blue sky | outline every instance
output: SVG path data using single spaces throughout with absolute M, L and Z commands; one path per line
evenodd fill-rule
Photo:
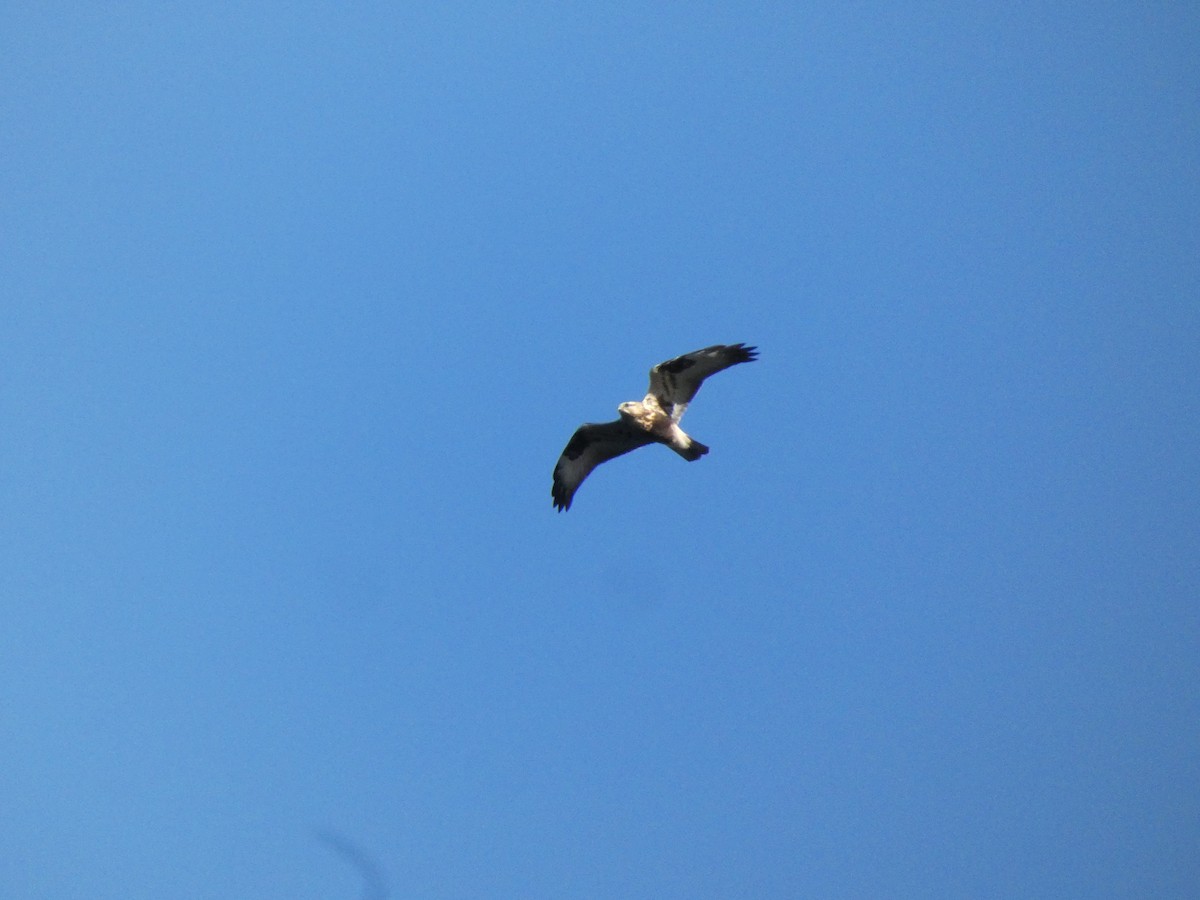
M 1186 4 L 603 4 L 70 5 L 13 3 L 0 12 L 0 329 L 0 593 L 0 896 L 36 898 L 626 897 L 1184 897 L 1200 882 L 1200 59 L 1200 14 Z M 550 469 L 573 429 L 641 396 L 651 364 L 711 343 L 757 343 L 762 359 L 709 382 L 683 424 L 713 451 L 694 466 L 653 447 L 598 469 L 565 515 L 550 508 Z

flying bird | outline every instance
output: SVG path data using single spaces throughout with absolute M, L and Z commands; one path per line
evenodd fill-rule
M 709 452 L 709 447 L 693 439 L 679 427 L 679 422 L 706 377 L 734 365 L 757 359 L 757 348 L 739 343 L 730 345 L 715 345 L 680 356 L 654 366 L 650 371 L 649 389 L 643 400 L 624 402 L 618 406 L 619 418 L 613 422 L 584 424 L 578 428 L 566 446 L 554 469 L 552 492 L 554 506 L 560 512 L 570 508 L 574 494 L 585 479 L 600 464 L 651 443 L 664 444 L 688 461 L 694 461 Z

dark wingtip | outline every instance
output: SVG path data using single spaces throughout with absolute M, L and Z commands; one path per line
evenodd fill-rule
M 735 358 L 735 363 L 749 362 L 757 360 L 759 352 L 757 346 L 748 346 L 742 342 L 737 344 L 729 345 L 727 349 L 730 351 Z
M 567 511 L 571 507 L 572 496 L 557 484 L 552 486 L 553 507 L 559 512 Z

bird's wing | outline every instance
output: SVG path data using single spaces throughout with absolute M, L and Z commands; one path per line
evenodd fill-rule
M 554 506 L 560 511 L 569 509 L 574 495 L 580 485 L 596 466 L 654 441 L 647 433 L 619 419 L 608 423 L 583 425 L 578 428 L 564 449 L 554 469 L 552 492 Z
M 654 397 L 674 422 L 678 423 L 703 382 L 708 377 L 733 365 L 752 361 L 757 358 L 757 348 L 740 343 L 731 345 L 716 345 L 682 355 L 651 368 L 648 394 Z

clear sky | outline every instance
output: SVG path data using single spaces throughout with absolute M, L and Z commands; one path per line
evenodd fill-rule
M 0 15 L 0 896 L 15 898 L 583 898 L 1186 897 L 1200 884 L 1200 11 L 1189 3 L 9 3 Z M 710 380 L 683 422 L 713 452 L 692 465 L 655 446 L 599 468 L 563 515 L 551 509 L 550 470 L 573 429 L 643 395 L 649 366 L 696 347 L 741 341 L 759 345 L 762 358 Z

